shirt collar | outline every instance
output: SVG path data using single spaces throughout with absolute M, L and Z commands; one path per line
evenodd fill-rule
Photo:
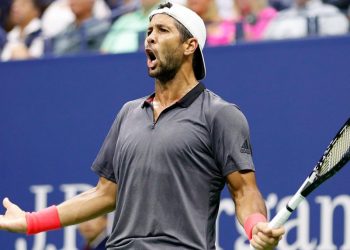
M 41 29 L 41 23 L 40 19 L 36 18 L 34 18 L 34 19 L 30 21 L 28 25 L 24 28 L 24 31 L 25 37 L 32 33 L 33 33 Z M 20 40 L 20 31 L 21 33 L 19 26 L 15 26 L 9 33 L 8 35 L 8 39 L 11 41 L 16 41 Z
M 189 107 L 200 94 L 205 90 L 205 86 L 200 81 L 195 87 L 190 90 L 187 94 L 178 101 L 177 100 L 176 105 L 178 105 L 181 107 L 185 108 Z M 146 98 L 141 107 L 143 108 L 151 105 L 153 100 L 155 96 L 155 93 L 152 93 L 151 95 Z

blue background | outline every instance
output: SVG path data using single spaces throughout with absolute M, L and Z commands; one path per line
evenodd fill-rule
M 65 198 L 59 189 L 60 185 L 70 183 L 88 183 L 94 186 L 98 177 L 89 169 L 116 114 L 124 102 L 150 94 L 154 86 L 153 80 L 147 76 L 145 57 L 143 53 L 132 54 L 79 57 L 0 63 L 0 167 L 1 173 L 0 198 L 8 196 L 25 210 L 35 210 L 34 195 L 29 190 L 32 185 L 52 185 L 54 189 L 48 198 L 48 204 L 60 203 Z M 245 44 L 228 47 L 209 48 L 204 51 L 207 68 L 207 75 L 204 84 L 225 99 L 239 105 L 247 117 L 250 124 L 253 149 L 259 187 L 265 197 L 274 192 L 280 198 L 293 194 L 309 173 L 339 128 L 350 115 L 350 72 L 349 68 L 350 48 L 350 37 L 329 38 Z M 350 198 L 349 180 L 350 170 L 347 166 L 341 173 L 324 185 L 308 198 L 311 209 L 310 236 L 320 242 L 319 218 L 320 208 L 314 201 L 316 196 L 323 195 L 334 197 L 345 195 Z M 233 217 L 224 214 L 220 217 L 219 244 L 223 249 L 231 249 L 238 235 Z M 344 241 L 344 225 L 350 215 L 338 208 L 334 216 L 333 242 L 339 247 Z M 15 249 L 14 242 L 19 237 L 27 238 L 29 250 L 33 238 L 0 231 L 0 249 Z M 62 248 L 62 230 L 48 233 L 48 243 L 56 245 L 57 249 Z M 296 240 L 295 232 L 289 232 L 289 242 Z M 229 198 L 226 189 L 222 198 Z

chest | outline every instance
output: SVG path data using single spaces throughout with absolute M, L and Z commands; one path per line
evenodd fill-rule
M 135 153 L 150 152 L 154 154 L 170 154 L 175 156 L 181 154 L 186 155 L 186 151 L 191 150 L 204 150 L 210 148 L 209 132 L 204 118 L 200 113 L 196 113 L 185 108 L 176 108 L 163 113 L 159 108 L 155 113 L 150 109 L 132 113 L 122 124 L 117 143 L 117 145 L 120 149 Z
M 114 161 L 115 170 L 120 180 L 127 176 L 141 177 L 150 176 L 154 178 L 182 177 L 191 173 L 209 176 L 217 172 L 211 146 L 210 134 L 208 130 L 208 126 L 201 112 L 194 112 L 185 108 L 177 108 L 160 115 L 155 123 L 154 120 L 152 110 L 143 110 L 131 114 L 122 122 L 116 146 Z

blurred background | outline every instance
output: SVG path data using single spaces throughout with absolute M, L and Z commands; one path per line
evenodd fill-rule
M 159 0 L 2 0 L 0 4 L 0 49 L 2 61 L 55 57 L 67 55 L 109 53 L 122 53 L 142 51 L 149 13 L 159 4 Z M 294 39 L 309 37 L 344 35 L 349 32 L 349 10 L 350 0 L 175 0 L 175 2 L 186 5 L 200 15 L 206 23 L 208 36 L 206 47 L 234 45 L 243 42 L 255 42 L 271 40 Z
M 128 1 L 112 0 L 0 0 L 0 167 L 2 179 L 0 183 L 0 199 L 7 196 L 27 211 L 38 210 L 50 205 L 59 203 L 95 185 L 98 177 L 89 169 L 118 111 L 126 101 L 148 95 L 154 90 L 153 80 L 147 76 L 143 46 L 150 11 L 160 2 L 153 0 Z M 350 71 L 349 0 L 175 0 L 195 10 L 205 21 L 208 35 L 204 51 L 207 67 L 207 77 L 202 81 L 206 86 L 230 102 L 237 103 L 246 115 L 250 124 L 254 157 L 259 184 L 271 217 L 282 207 L 309 173 L 337 131 L 350 115 Z M 286 226 L 287 233 L 278 250 L 350 250 L 350 192 L 348 182 L 350 172 L 347 166 L 340 173 L 309 197 L 298 209 Z M 109 215 L 107 226 L 95 230 L 74 226 L 59 230 L 31 236 L 0 232 L 0 250 L 82 250 L 94 231 L 102 243 L 109 231 L 113 215 Z M 223 193 L 217 224 L 217 250 L 250 250 L 243 230 L 235 218 L 233 204 L 226 189 Z

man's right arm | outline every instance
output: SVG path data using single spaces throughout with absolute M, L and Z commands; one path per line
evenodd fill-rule
M 117 190 L 117 184 L 102 177 L 100 177 L 98 184 L 93 188 L 76 196 L 71 199 L 65 201 L 57 206 L 57 210 L 58 216 L 61 226 L 67 226 L 80 223 L 106 213 L 113 211 L 115 207 Z M 23 233 L 27 232 L 27 228 L 26 213 L 16 205 L 11 203 L 6 197 L 3 202 L 6 211 L 4 215 L 0 215 L 0 229 L 14 232 Z

